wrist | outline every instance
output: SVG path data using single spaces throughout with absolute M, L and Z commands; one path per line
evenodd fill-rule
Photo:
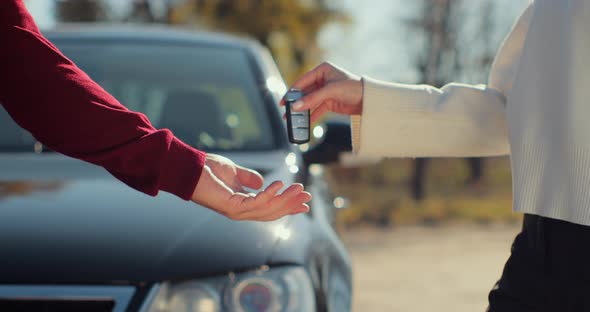
M 175 137 L 173 137 L 161 167 L 161 174 L 158 181 L 158 186 L 159 190 L 168 192 L 176 195 L 185 200 L 189 200 L 192 196 L 195 189 L 200 179 L 206 160 L 206 156 L 204 152 L 192 148 Z
M 205 165 L 202 170 L 201 177 L 198 182 L 192 196 L 191 200 L 199 204 L 217 211 L 216 207 L 220 207 L 219 203 L 226 201 L 233 195 L 233 191 L 224 185 L 214 174 L 209 165 Z

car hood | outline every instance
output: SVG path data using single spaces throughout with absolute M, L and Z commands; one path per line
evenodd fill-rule
M 1 155 L 0 161 L 0 283 L 66 283 L 155 281 L 181 279 L 255 267 L 266 264 L 285 231 L 289 231 L 292 216 L 270 223 L 231 221 L 211 211 L 166 193 L 153 198 L 133 190 L 106 174 L 103 169 L 58 155 Z M 267 181 L 278 179 L 293 179 L 284 168 L 286 152 L 231 156 L 239 163 L 267 171 Z M 297 235 L 289 235 L 288 239 L 297 239 Z

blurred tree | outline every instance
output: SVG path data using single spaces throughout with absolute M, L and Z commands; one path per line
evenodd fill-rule
M 319 61 L 321 54 L 316 43 L 316 35 L 320 29 L 327 21 L 335 19 L 346 20 L 343 15 L 339 13 L 320 0 L 218 0 L 187 0 L 172 9 L 169 22 L 173 24 L 195 24 L 205 28 L 247 35 L 251 36 L 271 49 L 286 79 L 291 81 L 304 70 L 315 64 Z
M 416 56 L 416 66 L 420 75 L 420 82 L 439 87 L 450 81 L 460 80 L 462 78 L 471 78 L 469 82 L 485 83 L 488 71 L 495 53 L 495 48 L 490 45 L 494 25 L 492 21 L 494 6 L 491 0 L 480 1 L 476 4 L 471 2 L 467 4 L 460 0 L 422 0 L 418 15 L 408 23 L 412 29 L 416 30 L 422 35 L 424 46 Z M 414 199 L 419 200 L 424 198 L 424 184 L 428 158 L 418 158 L 414 164 L 414 171 L 411 180 L 411 192 Z M 467 162 L 470 169 L 469 185 L 477 185 L 483 176 L 483 164 L 481 158 L 468 158 Z M 466 12 L 475 7 L 480 23 L 468 21 Z M 463 30 L 471 28 L 476 29 L 471 36 Z
M 316 34 L 326 22 L 336 20 L 347 22 L 346 16 L 329 6 L 325 0 L 125 0 L 130 5 L 128 13 L 114 12 L 106 0 L 55 0 L 58 20 L 69 22 L 93 22 L 109 20 L 117 20 L 136 23 L 163 23 L 179 25 L 190 25 L 204 29 L 248 35 L 270 48 L 285 78 L 289 81 L 320 61 L 322 53 L 316 43 Z
M 131 8 L 130 13 L 123 21 L 129 22 L 152 23 L 157 21 L 152 10 L 150 1 L 146 0 L 133 0 Z
M 470 83 L 487 83 L 490 68 L 493 62 L 499 43 L 494 41 L 494 35 L 497 31 L 499 27 L 495 20 L 495 13 L 498 12 L 496 3 L 491 0 L 485 0 L 472 5 L 472 10 L 478 16 L 477 21 L 474 25 L 475 32 L 459 31 L 462 29 L 458 29 L 459 36 L 464 39 L 457 42 L 457 59 L 461 64 L 460 69 L 456 74 L 463 77 L 454 77 Z M 470 14 L 464 11 L 463 18 Z M 455 23 L 459 23 L 458 19 L 455 19 Z
M 56 0 L 55 5 L 57 18 L 59 21 L 74 22 L 97 22 L 105 19 L 106 15 L 106 8 L 104 2 L 97 0 Z

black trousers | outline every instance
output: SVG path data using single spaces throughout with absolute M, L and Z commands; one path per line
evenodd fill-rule
M 590 227 L 533 215 L 525 215 L 522 231 L 518 234 L 512 246 L 511 255 L 506 264 L 501 277 L 489 294 L 489 312 L 521 312 L 536 311 L 549 312 L 590 311 Z

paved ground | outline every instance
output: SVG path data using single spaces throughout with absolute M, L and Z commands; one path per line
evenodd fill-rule
M 511 243 L 520 226 L 462 226 L 426 227 L 410 227 L 384 231 L 369 229 L 347 231 L 342 235 L 353 257 L 354 277 L 354 311 L 363 312 L 417 311 L 462 312 L 484 311 L 487 306 L 487 294 L 499 276 L 509 253 Z

